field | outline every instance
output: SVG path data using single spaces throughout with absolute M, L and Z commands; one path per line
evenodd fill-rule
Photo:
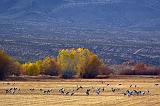
M 110 106 L 160 106 L 160 77 L 124 77 L 120 78 L 98 79 L 79 79 L 65 80 L 59 79 L 55 80 L 51 80 L 45 81 L 47 80 L 33 81 L 14 81 L 0 82 L 0 105 L 3 106 L 57 106 Z M 143 91 L 146 93 L 143 95 L 133 95 L 129 96 L 123 94 L 126 92 L 126 90 L 132 90 Z M 11 88 L 15 88 L 19 89 L 15 92 L 15 94 L 10 93 L 6 93 L 6 90 Z M 102 93 L 101 91 L 99 95 L 96 94 L 96 88 L 104 88 L 104 90 Z M 64 93 L 69 92 L 69 94 L 61 94 L 58 90 L 62 88 L 66 89 Z M 90 93 L 87 97 L 86 92 L 87 89 L 91 89 Z M 76 91 L 74 91 L 80 86 L 84 87 L 80 89 Z M 119 89 L 114 92 L 112 92 L 112 88 L 117 89 Z M 48 93 L 47 93 L 43 91 L 48 91 L 46 90 L 52 90 Z M 75 92 L 71 97 L 70 93 Z

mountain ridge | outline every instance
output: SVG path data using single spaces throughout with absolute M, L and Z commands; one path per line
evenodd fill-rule
M 93 0 L 3 0 L 0 4 L 0 19 L 2 20 L 27 21 L 44 22 L 47 24 L 51 24 L 57 23 L 67 25 L 79 26 L 79 25 L 92 27 L 94 26 L 103 27 L 101 26 L 112 27 L 130 27 L 134 26 L 139 27 L 155 27 L 159 26 L 158 21 L 156 21 L 160 19 L 160 5 L 159 7 L 160 2 L 157 0 L 151 0 L 149 1 L 143 0 Z

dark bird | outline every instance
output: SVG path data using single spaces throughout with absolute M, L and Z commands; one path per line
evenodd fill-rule
M 66 92 L 66 96 L 67 95 L 71 92 Z
M 90 93 L 90 89 L 87 89 L 86 93 L 87 97 Z
M 75 95 L 74 94 L 74 93 L 75 92 L 71 93 L 71 96 Z

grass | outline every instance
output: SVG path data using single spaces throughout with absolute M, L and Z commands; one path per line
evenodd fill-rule
M 44 80 L 38 81 L 22 81 L 10 82 L 7 84 L 8 82 L 0 82 L 0 104 L 3 106 L 109 106 L 141 106 L 160 106 L 160 83 L 160 78 L 155 77 L 136 77 L 128 78 L 130 77 L 126 77 L 124 78 L 100 79 L 82 79 L 62 80 L 58 79 L 56 80 L 42 81 Z M 143 91 L 148 90 L 151 92 L 143 96 L 130 96 L 132 97 L 124 96 L 123 94 L 127 89 L 132 90 L 136 89 L 137 90 L 141 90 Z M 82 89 L 77 92 L 76 92 L 74 96 L 68 96 L 60 95 L 58 91 L 61 87 L 65 88 L 67 91 L 71 91 L 76 88 L 77 84 L 83 86 L 83 89 Z M 15 95 L 9 94 L 5 94 L 5 89 L 8 89 L 12 87 L 15 87 L 20 88 L 20 92 L 15 93 Z M 41 92 L 38 90 L 42 88 L 45 89 L 53 89 L 53 90 L 50 95 L 45 95 Z M 105 91 L 100 94 L 99 96 L 95 94 L 95 89 L 99 87 L 104 87 Z M 93 87 L 91 94 L 92 95 L 86 96 L 85 92 L 87 88 L 91 88 Z M 120 88 L 120 91 L 114 92 L 116 93 L 110 92 L 112 87 L 116 88 Z M 136 84 L 137 86 L 136 88 L 134 87 L 129 88 L 131 84 Z M 29 91 L 30 88 L 35 88 L 34 92 Z M 154 84 L 159 84 L 158 87 Z M 108 87 L 107 84 L 111 84 Z M 123 85 L 118 85 L 121 84 Z

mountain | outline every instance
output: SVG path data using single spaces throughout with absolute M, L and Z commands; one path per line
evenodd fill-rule
M 6 20 L 10 20 L 18 22 L 28 23 L 36 22 L 46 24 L 46 25 L 50 24 L 55 25 L 53 24 L 58 24 L 68 26 L 73 26 L 100 27 L 131 28 L 143 28 L 141 29 L 152 28 L 158 30 L 159 30 L 160 26 L 160 1 L 158 0 L 1 0 L 0 5 L 0 22 Z
M 77 48 L 81 47 L 90 49 L 99 56 L 106 62 L 110 64 L 121 64 L 127 60 L 131 60 L 137 62 L 143 62 L 147 64 L 160 65 L 160 54 L 159 50 L 160 40 L 160 0 L 0 0 L 0 49 L 4 49 L 8 54 L 24 62 L 32 60 L 38 60 L 50 55 L 55 56 L 58 50 L 64 48 Z

